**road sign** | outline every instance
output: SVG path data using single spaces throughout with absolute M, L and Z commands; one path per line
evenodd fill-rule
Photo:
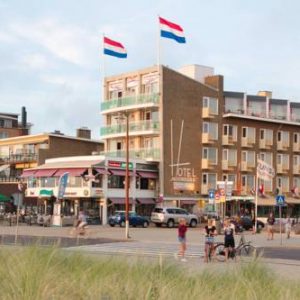
M 277 195 L 276 198 L 276 205 L 279 206 L 284 206 L 285 204 L 285 196 L 281 195 Z
M 214 189 L 210 189 L 208 192 L 209 204 L 214 204 L 215 196 L 215 190 Z

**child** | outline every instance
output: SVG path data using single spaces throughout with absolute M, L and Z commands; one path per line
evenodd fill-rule
M 288 240 L 290 237 L 291 229 L 292 225 L 291 227 L 291 222 L 290 217 L 288 217 L 285 225 L 285 229 L 287 237 Z
M 213 219 L 208 219 L 208 224 L 209 225 L 205 226 L 205 254 L 204 261 L 207 262 L 208 262 L 209 257 L 209 253 L 210 251 L 212 256 L 211 259 L 214 255 L 214 236 L 218 235 L 217 234 L 216 228 L 213 224 Z
M 183 218 L 179 220 L 178 233 L 178 240 L 180 244 L 179 247 L 179 251 L 178 256 L 176 253 L 176 258 L 179 256 L 181 256 L 181 260 L 182 262 L 186 262 L 187 261 L 185 257 L 186 245 L 186 230 L 187 232 L 186 220 Z

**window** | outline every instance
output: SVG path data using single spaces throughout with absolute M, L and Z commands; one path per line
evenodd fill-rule
M 281 140 L 281 131 L 277 132 L 277 141 L 280 142 Z
M 156 188 L 156 181 L 154 179 L 142 178 L 137 178 L 136 182 L 136 186 L 137 190 L 138 188 L 142 190 L 155 190 Z
M 228 149 L 223 149 L 222 154 L 222 159 L 224 160 L 228 160 Z
M 204 185 L 208 185 L 208 188 L 216 188 L 216 183 L 217 175 L 215 174 L 210 174 L 204 173 L 206 174 L 202 174 L 202 184 Z
M 238 139 L 237 138 L 237 126 L 233 125 L 223 125 L 223 134 L 224 136 L 228 136 L 230 137 L 234 140 Z
M 109 177 L 108 184 L 108 188 L 113 188 L 124 189 L 125 187 L 125 176 L 121 176 L 113 175 Z
M 242 137 L 245 138 L 247 137 L 247 127 L 243 127 L 242 130 Z
M 71 187 L 81 187 L 82 178 L 80 177 L 76 177 L 70 176 L 68 179 L 68 186 Z
M 279 154 L 277 156 L 277 164 L 282 164 L 282 156 L 283 155 Z
M 203 159 L 208 159 L 211 164 L 217 164 L 217 148 L 203 148 Z
M 117 142 L 117 150 L 121 150 L 122 148 L 122 143 L 121 142 Z
M 294 143 L 298 143 L 298 133 L 294 133 Z
M 122 98 L 122 91 L 118 91 L 118 98 Z
M 207 183 L 207 174 L 203 174 L 202 177 L 202 184 L 206 185 Z
M 203 106 L 204 108 L 209 107 L 209 98 L 207 97 L 203 97 Z
M 203 122 L 203 133 L 209 133 L 209 123 L 205 122 Z
M 260 131 L 260 139 L 262 139 L 263 140 L 265 135 L 265 131 L 266 130 L 262 129 Z
M 6 132 L 0 132 L 0 139 L 8 138 L 8 133 Z
M 45 188 L 49 187 L 49 188 L 51 187 L 55 187 L 56 182 L 56 178 L 54 177 L 41 177 L 40 180 L 41 185 L 42 189 L 44 186 Z

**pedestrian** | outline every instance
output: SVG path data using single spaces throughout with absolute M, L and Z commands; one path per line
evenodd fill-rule
M 290 237 L 291 230 L 292 224 L 290 218 L 291 217 L 288 217 L 285 225 L 285 229 L 287 237 L 288 240 Z
M 269 216 L 267 220 L 267 240 L 273 240 L 274 238 L 274 227 L 275 219 L 273 214 L 272 211 L 269 215 Z
M 179 250 L 178 254 L 175 254 L 175 258 L 178 259 L 178 257 L 181 257 L 181 261 L 184 262 L 186 262 L 187 261 L 185 257 L 186 247 L 186 234 L 187 230 L 186 221 L 183 217 L 179 221 L 178 232 Z
M 235 243 L 234 236 L 235 226 L 231 223 L 229 219 L 226 219 L 224 223 L 224 239 L 225 255 L 225 259 L 227 263 L 229 255 L 229 254 L 233 252 L 235 248 Z
M 209 259 L 213 259 L 214 257 L 214 238 L 217 234 L 216 228 L 213 223 L 213 219 L 208 219 L 208 223 L 205 227 L 204 234 L 205 232 L 205 251 L 204 262 L 208 262 Z

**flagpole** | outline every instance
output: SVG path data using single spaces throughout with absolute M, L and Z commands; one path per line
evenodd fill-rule
M 158 14 L 158 29 L 157 44 L 157 64 L 158 68 L 159 68 L 161 61 L 161 45 L 160 30 L 160 26 L 159 17 L 160 17 Z
M 255 197 L 255 217 L 254 232 L 256 235 L 257 231 L 257 218 L 258 202 L 258 173 L 257 168 L 258 160 L 258 156 L 257 154 L 256 163 L 256 175 L 255 190 L 256 188 Z

